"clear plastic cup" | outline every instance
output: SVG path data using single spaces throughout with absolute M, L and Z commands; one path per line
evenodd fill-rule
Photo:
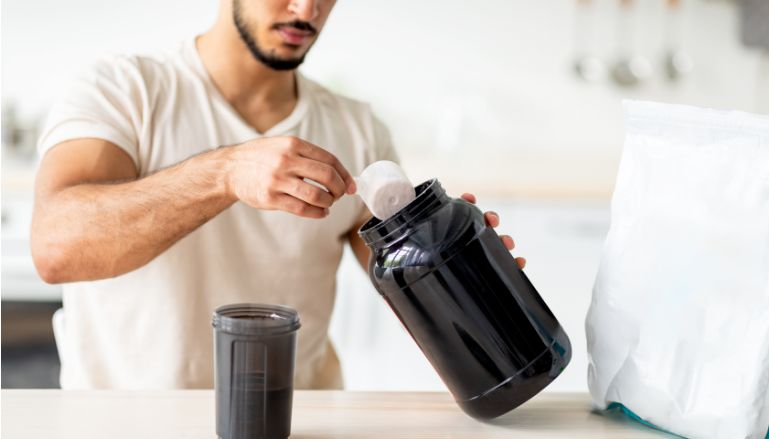
M 296 338 L 300 324 L 298 312 L 288 307 L 277 305 L 245 304 L 233 304 L 217 308 L 213 315 L 215 363 L 216 429 L 218 437 L 222 439 L 262 439 L 285 438 L 290 435 Z

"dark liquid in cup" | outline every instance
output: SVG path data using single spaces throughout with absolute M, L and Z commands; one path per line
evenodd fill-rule
M 247 437 L 257 439 L 280 439 L 288 437 L 291 432 L 291 403 L 294 389 L 290 387 L 281 389 L 268 390 L 266 391 L 252 388 L 246 389 L 238 389 L 233 387 L 233 395 L 238 395 L 243 400 L 232 405 L 230 427 L 239 433 L 237 437 Z

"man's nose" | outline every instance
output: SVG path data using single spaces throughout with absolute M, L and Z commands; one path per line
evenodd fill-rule
M 316 18 L 318 14 L 318 5 L 316 0 L 292 0 L 289 4 L 289 11 L 296 15 L 297 19 L 308 22 Z

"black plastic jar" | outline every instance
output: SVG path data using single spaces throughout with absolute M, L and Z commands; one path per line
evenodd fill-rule
M 430 180 L 416 187 L 417 198 L 392 217 L 383 221 L 373 218 L 358 231 L 373 253 L 369 266 L 371 280 L 419 346 L 464 411 L 475 418 L 490 419 L 510 411 L 535 395 L 555 379 L 567 365 L 571 356 L 570 341 L 561 326 L 493 229 L 486 225 L 482 211 L 464 200 L 449 198 L 437 180 Z

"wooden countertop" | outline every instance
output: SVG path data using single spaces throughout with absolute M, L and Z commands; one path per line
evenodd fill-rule
M 672 436 L 645 427 L 619 416 L 604 416 L 592 413 L 589 396 L 582 393 L 543 393 L 512 412 L 490 423 L 481 423 L 463 414 L 447 393 L 394 392 L 296 391 L 295 396 L 291 438 L 471 438 L 475 439 L 490 438 L 660 438 Z M 2 390 L 1 394 L 2 410 L 2 439 L 37 439 L 76 438 L 80 439 L 163 438 L 216 438 L 213 390 L 139 391 Z

